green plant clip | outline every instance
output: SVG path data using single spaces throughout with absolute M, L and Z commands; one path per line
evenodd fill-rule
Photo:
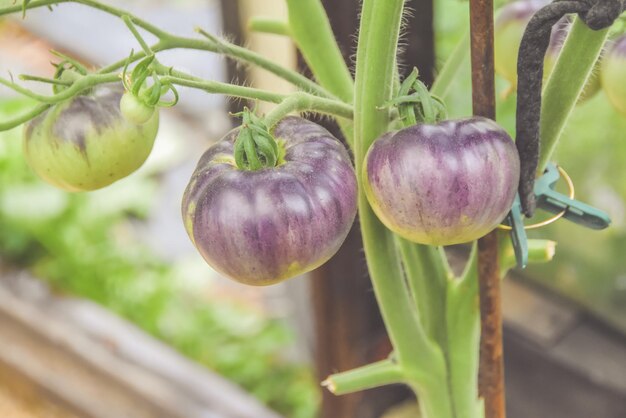
M 561 177 L 558 167 L 554 163 L 550 163 L 541 177 L 535 181 L 534 192 L 538 208 L 564 218 L 579 225 L 596 230 L 607 229 L 611 222 L 609 215 L 603 211 L 592 206 L 569 197 L 555 190 L 556 184 Z M 526 233 L 522 218 L 521 206 L 519 194 L 517 194 L 511 209 L 506 219 L 506 223 L 511 227 L 511 238 L 517 262 L 517 266 L 522 269 L 528 265 L 528 245 Z
M 554 214 L 564 212 L 562 217 L 570 221 L 590 229 L 599 230 L 607 228 L 610 224 L 611 220 L 608 214 L 601 210 L 567 196 L 554 190 L 556 184 L 561 176 L 556 165 L 552 162 L 547 168 L 543 175 L 535 182 L 534 190 L 537 200 L 537 207 Z

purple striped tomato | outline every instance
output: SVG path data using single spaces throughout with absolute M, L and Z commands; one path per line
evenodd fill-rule
M 357 206 L 357 188 L 355 175 L 348 153 L 342 144 L 321 126 L 298 117 L 287 117 L 278 123 L 273 132 L 282 154 L 276 167 L 248 170 L 237 169 L 234 156 L 234 145 L 239 132 L 236 128 L 204 153 L 197 166 L 183 197 L 182 212 L 186 229 L 192 241 L 208 264 L 221 273 L 239 282 L 251 285 L 269 285 L 311 270 L 326 262 L 340 247 L 353 224 Z
M 472 241 L 488 233 L 502 221 L 510 209 L 516 193 L 519 179 L 519 156 L 513 141 L 507 133 L 493 121 L 485 118 L 474 117 L 466 119 L 444 121 L 435 125 L 421 124 L 385 134 L 374 142 L 368 151 L 364 167 L 364 190 L 371 205 L 378 218 L 391 230 L 413 242 L 434 245 L 449 245 Z

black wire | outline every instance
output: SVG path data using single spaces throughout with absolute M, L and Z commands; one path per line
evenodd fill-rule
M 528 23 L 520 45 L 518 61 L 518 94 L 516 116 L 516 144 L 520 156 L 521 166 L 519 192 L 523 212 L 528 217 L 532 217 L 536 205 L 534 191 L 535 174 L 538 164 L 540 138 L 539 140 L 543 67 L 543 61 L 550 42 L 552 27 L 567 14 L 577 13 L 584 23 L 593 30 L 600 30 L 611 26 L 624 10 L 625 5 L 624 0 L 555 0 L 535 13 Z

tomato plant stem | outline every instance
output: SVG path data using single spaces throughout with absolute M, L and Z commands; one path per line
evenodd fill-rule
M 279 35 L 284 36 L 291 36 L 291 31 L 288 22 L 283 21 L 264 17 L 251 17 L 248 22 L 248 26 L 249 30 L 256 32 Z
M 567 121 L 571 114 L 601 52 L 608 35 L 609 29 L 594 31 L 589 28 L 577 17 L 573 24 L 553 70 L 544 89 L 540 123 L 540 135 L 541 141 L 538 173 L 543 172 L 556 148 L 557 143 L 563 132 Z
M 339 101 L 321 98 L 302 92 L 296 92 L 281 101 L 279 105 L 266 115 L 265 122 L 268 128 L 272 128 L 276 124 L 284 117 L 290 113 L 307 110 L 314 110 L 319 113 L 324 113 L 342 117 L 346 119 L 352 119 L 352 107 Z
M 395 73 L 395 58 L 404 0 L 365 0 L 362 7 L 356 67 L 355 114 L 355 156 L 357 176 L 359 183 L 359 210 L 364 246 L 370 275 L 383 317 L 400 366 L 409 385 L 417 392 L 424 418 L 448 418 L 453 416 L 450 396 L 446 382 L 446 363 L 440 348 L 427 335 L 420 321 L 419 314 L 413 303 L 405 281 L 392 233 L 384 227 L 374 214 L 363 192 L 363 165 L 365 154 L 374 140 L 389 128 L 389 110 L 381 108 L 392 96 Z
M 179 48 L 186 48 L 204 50 L 221 54 L 239 61 L 255 65 L 268 71 L 282 78 L 305 91 L 325 97 L 335 98 L 336 97 L 318 84 L 299 73 L 284 67 L 271 60 L 266 58 L 255 52 L 248 49 L 231 43 L 221 38 L 209 35 L 208 40 L 187 38 L 171 35 L 168 39 L 164 40 L 164 44 L 173 46 Z M 208 34 L 199 28 L 198 32 L 206 35 Z
M 72 82 L 68 80 L 62 80 L 43 77 L 23 74 L 19 76 L 20 80 L 27 81 L 35 81 L 44 83 L 57 85 L 64 86 L 68 86 L 72 84 Z
M 146 42 L 136 28 L 133 22 L 132 18 L 127 15 L 123 15 L 122 18 L 123 21 L 141 46 L 141 48 L 146 55 L 150 55 L 152 52 Z
M 448 281 L 446 300 L 447 348 L 448 376 L 451 396 L 454 402 L 456 418 L 483 418 L 482 403 L 478 396 L 478 389 L 477 380 L 479 364 L 480 324 L 480 314 L 477 302 L 478 295 L 477 247 L 475 243 L 464 272 L 459 279 Z
M 353 115 L 353 109 L 351 105 L 335 100 L 323 98 L 302 92 L 297 92 L 290 94 L 283 94 L 275 93 L 259 89 L 200 79 L 196 79 L 192 77 L 181 77 L 182 73 L 173 70 L 172 76 L 161 76 L 162 81 L 206 91 L 210 93 L 224 94 L 232 97 L 236 97 L 260 100 L 272 103 L 282 104 L 275 111 L 268 115 L 272 125 L 278 122 L 281 118 L 294 111 L 303 111 L 305 110 L 340 117 L 346 119 L 352 119 Z
M 10 119 L 0 122 L 0 132 L 9 130 L 18 126 L 36 117 L 47 110 L 51 106 L 46 104 L 41 104 L 36 106 L 25 112 Z
M 362 167 L 365 153 L 376 137 L 386 131 L 389 120 L 388 111 L 380 109 L 383 104 L 391 98 L 396 44 L 403 4 L 402 0 L 393 0 L 384 5 L 378 0 L 365 0 L 363 4 L 357 55 L 355 107 L 355 154 L 357 178 L 362 186 Z M 407 289 L 402 280 L 400 261 L 396 253 L 392 234 L 377 220 L 360 186 L 359 210 L 366 255 L 370 274 L 391 339 L 398 353 L 400 363 L 404 363 L 404 358 L 409 356 L 414 347 L 413 339 L 418 338 L 416 329 L 419 325 L 416 314 L 412 309 Z M 426 345 L 425 335 L 421 335 L 422 344 Z M 386 33 L 382 36 L 383 26 Z M 374 84 L 378 88 L 371 88 Z
M 161 81 L 202 90 L 212 93 L 263 101 L 279 104 L 285 102 L 278 110 L 272 123 L 276 123 L 283 116 L 293 111 L 307 110 L 340 117 L 350 121 L 353 111 L 352 106 L 337 100 L 328 99 L 302 92 L 297 92 L 290 95 L 280 94 L 258 89 L 201 79 L 156 63 L 154 66 L 156 73 L 162 75 Z M 33 117 L 42 112 L 50 105 L 66 100 L 78 94 L 82 91 L 100 84 L 119 81 L 119 75 L 111 73 L 101 74 L 97 73 L 79 77 L 72 85 L 54 95 L 40 95 L 11 81 L 0 78 L 0 83 L 18 92 L 43 104 L 43 106 L 9 121 L 0 124 L 0 131 L 14 127 L 28 120 L 29 115 Z
M 211 37 L 211 39 L 199 39 L 180 37 L 167 32 L 123 10 L 107 5 L 95 0 L 34 0 L 28 2 L 24 8 L 29 9 L 39 8 L 64 3 L 79 3 L 105 12 L 118 17 L 128 16 L 134 24 L 157 37 L 159 41 L 149 49 L 155 52 L 171 49 L 180 48 L 203 50 L 221 54 L 240 61 L 256 65 L 271 72 L 308 92 L 327 97 L 333 96 L 318 84 L 295 71 L 286 68 L 254 52 L 217 37 Z M 123 67 L 129 58 L 124 58 L 100 70 L 101 73 L 111 72 Z M 0 7 L 0 16 L 22 11 L 22 3 L 6 7 Z M 130 56 L 131 63 L 146 56 L 142 50 Z
M 333 394 L 340 395 L 373 388 L 389 384 L 403 383 L 404 379 L 404 375 L 399 365 L 391 359 L 388 359 L 357 368 L 346 372 L 334 374 L 321 384 L 327 387 Z
M 85 76 L 78 76 L 77 80 L 69 87 L 56 94 L 47 96 L 35 93 L 28 89 L 10 81 L 0 78 L 0 83 L 27 97 L 31 98 L 45 104 L 54 104 L 70 98 L 84 90 L 99 84 L 118 81 L 120 80 L 118 74 L 90 74 Z
M 415 301 L 425 331 L 428 336 L 442 347 L 446 347 L 446 328 L 445 324 L 446 292 L 447 281 L 453 277 L 444 267 L 444 262 L 447 264 L 436 247 L 416 244 L 397 236 L 397 241 L 410 290 Z

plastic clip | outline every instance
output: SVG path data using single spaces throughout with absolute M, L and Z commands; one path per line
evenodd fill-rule
M 536 180 L 534 190 L 538 208 L 554 214 L 550 219 L 532 225 L 524 226 L 519 195 L 516 196 L 511 209 L 506 219 L 506 225 L 501 225 L 501 229 L 511 230 L 511 238 L 518 267 L 524 269 L 528 263 L 528 246 L 526 230 L 541 227 L 553 222 L 562 217 L 570 221 L 588 228 L 597 230 L 606 229 L 610 225 L 611 220 L 607 213 L 574 199 L 574 185 L 565 171 L 554 163 L 550 163 L 543 175 Z M 561 177 L 565 178 L 569 188 L 569 196 L 555 191 L 556 184 Z

